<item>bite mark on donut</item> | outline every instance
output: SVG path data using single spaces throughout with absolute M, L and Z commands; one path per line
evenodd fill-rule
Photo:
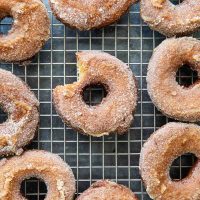
M 114 132 L 121 134 L 126 132 L 127 128 L 132 121 L 137 99 L 137 88 L 136 81 L 129 67 L 119 60 L 112 56 L 106 53 L 95 51 L 89 52 L 81 52 L 77 54 L 77 64 L 79 75 L 78 81 L 74 83 L 63 86 L 57 86 L 54 90 L 53 95 L 53 99 L 56 110 L 63 120 L 66 123 L 80 132 L 89 135 L 99 137 L 103 135 L 107 135 Z M 84 101 L 83 96 L 84 89 L 91 85 L 95 85 L 100 84 L 104 86 L 107 96 L 98 105 L 90 106 Z
M 64 86 L 65 90 L 63 91 L 63 95 L 67 98 L 71 98 L 75 95 L 75 91 L 77 86 L 76 87 L 77 83 L 72 83 L 74 84 L 71 84 Z

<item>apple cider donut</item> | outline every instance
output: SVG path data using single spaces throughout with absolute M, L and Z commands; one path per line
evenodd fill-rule
M 20 79 L 14 75 L 10 72 L 0 69 L 0 103 L 1 107 L 8 115 L 8 119 L 4 123 L 0 124 L 0 155 L 14 154 L 18 154 L 22 152 L 22 147 L 28 144 L 32 140 L 35 135 L 39 119 L 39 114 L 38 109 L 39 103 L 34 94 L 30 90 L 28 86 Z
M 45 200 L 72 200 L 74 196 L 75 190 L 75 179 L 73 173 L 71 169 L 59 156 L 45 151 L 40 150 L 33 150 L 23 153 L 22 155 L 13 157 L 9 159 L 4 159 L 0 161 L 0 199 L 5 200 L 25 200 L 20 191 L 22 181 L 27 179 L 33 177 L 41 179 L 46 183 L 48 191 Z
M 128 66 L 116 58 L 106 53 L 94 51 L 83 52 L 77 53 L 79 72 L 79 81 L 74 83 L 63 86 L 58 86 L 54 89 L 53 96 L 54 103 L 57 113 L 62 117 L 63 121 L 75 129 L 86 134 L 99 137 L 100 136 L 107 135 L 112 132 L 123 133 L 127 130 L 131 123 L 133 118 L 133 113 L 135 110 L 137 102 L 137 90 L 135 78 Z M 107 95 L 98 106 L 90 106 L 85 103 L 82 96 L 85 88 L 90 85 L 94 85 L 97 84 L 102 84 L 107 89 Z
M 70 0 L 49 0 L 50 5 L 53 12 L 57 19 L 61 21 L 63 23 L 70 26 L 71 27 L 76 28 L 80 30 L 88 30 L 96 28 L 100 28 L 108 25 L 113 23 L 119 19 L 129 8 L 136 0 L 81 0 L 76 0 L 78 1 Z
M 50 34 L 50 22 L 48 17 L 48 13 L 44 5 L 41 0 L 0 0 L 0 20 L 8 16 L 13 18 L 14 22 L 11 29 L 7 35 L 0 34 L 0 61 L 13 62 L 26 61 L 32 57 L 41 49 L 44 44 L 48 39 Z
M 101 180 L 91 185 L 91 187 L 81 194 L 77 199 L 78 200 L 94 200 L 92 199 L 99 200 L 136 200 L 138 199 L 132 191 L 126 187 L 118 184 L 117 183 L 106 180 Z
M 200 172 L 200 162 L 198 161 L 193 167 L 187 177 L 179 181 L 174 181 L 170 179 L 169 173 L 169 169 L 173 161 L 178 157 L 186 153 L 192 153 L 196 155 L 199 160 L 200 156 L 200 147 L 199 143 L 200 139 L 200 128 L 198 125 L 181 123 L 176 123 L 172 122 L 174 123 L 169 123 L 159 129 L 153 134 L 151 136 L 144 145 L 141 152 L 139 168 L 140 168 L 141 175 L 145 185 L 148 193 L 152 199 L 159 200 L 200 200 L 200 184 L 199 180 Z
M 168 0 L 141 0 L 141 15 L 143 19 L 152 29 L 157 31 L 169 37 L 174 36 L 181 36 L 189 34 L 195 31 L 200 28 L 200 0 L 184 0 L 181 4 L 177 5 L 175 5 Z
M 182 65 L 187 64 L 193 69 L 200 73 L 200 42 L 196 39 L 189 37 L 184 37 L 182 38 L 176 38 L 168 39 L 163 42 L 158 46 L 154 52 L 152 57 L 149 63 L 147 77 L 147 88 L 150 96 L 153 102 L 158 109 L 163 113 L 169 117 L 182 121 L 188 121 L 192 122 L 200 120 L 200 89 L 199 91 L 200 84 L 199 80 L 189 87 L 184 87 L 180 85 L 176 82 L 176 72 Z

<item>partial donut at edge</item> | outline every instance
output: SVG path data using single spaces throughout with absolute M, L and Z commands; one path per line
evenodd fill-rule
M 137 0 L 101 0 L 101 2 L 100 2 L 96 0 L 77 0 L 79 1 L 68 0 L 67 2 L 62 0 L 49 0 L 49 3 L 53 13 L 57 19 L 61 21 L 64 24 L 69 26 L 73 28 L 76 28 L 82 31 L 84 30 L 84 31 L 92 29 L 98 29 L 104 27 L 113 23 L 119 20 L 122 15 L 125 14 L 130 7 L 133 3 L 137 2 Z
M 5 200 L 23 200 L 25 199 L 22 195 L 20 191 L 20 187 L 23 180 L 28 179 L 34 177 L 42 180 L 46 183 L 48 192 L 47 193 L 45 200 L 73 200 L 75 192 L 75 179 L 72 171 L 69 165 L 64 162 L 58 155 L 48 152 L 41 150 L 31 150 L 26 152 L 19 156 L 15 156 L 8 159 L 4 159 L 0 161 L 0 199 Z
M 153 133 L 147 141 L 145 142 L 140 154 L 140 160 L 139 165 L 140 173 L 148 194 L 149 194 L 152 199 L 161 200 L 178 200 L 199 200 L 200 196 L 200 185 L 199 180 L 200 168 L 200 164 L 199 160 L 200 156 L 200 126 L 193 124 L 179 123 L 175 122 L 171 122 L 163 126 Z M 196 163 L 192 168 L 189 173 L 187 177 L 179 181 L 173 181 L 170 177 L 169 173 L 170 167 L 173 161 L 178 157 L 186 153 L 192 153 L 196 155 L 198 159 Z
M 110 199 L 115 200 L 138 200 L 138 199 L 134 193 L 128 188 L 124 186 L 108 180 L 100 180 L 91 185 L 91 187 L 82 193 L 77 199 L 78 200 L 90 200 L 94 199 L 99 200 L 106 200 Z
M 196 71 L 200 74 L 200 41 L 191 37 L 184 37 L 182 38 L 173 38 L 164 40 L 154 51 L 149 63 L 147 75 L 147 89 L 152 101 L 158 109 L 165 115 L 171 118 L 182 121 L 187 121 L 194 122 L 200 120 L 200 92 L 199 88 L 200 86 L 200 82 L 196 82 L 189 87 L 185 87 L 180 85 L 176 82 L 176 73 L 180 67 L 186 64 Z
M 200 28 L 200 0 L 185 0 L 179 5 L 175 5 L 168 0 L 141 0 L 140 2 L 141 16 L 143 19 L 152 29 L 157 31 L 164 35 L 169 37 L 176 36 L 181 36 L 188 35 L 196 31 Z
M 0 61 L 11 62 L 21 62 L 26 61 L 32 58 L 38 52 L 49 38 L 50 34 L 50 22 L 47 10 L 45 6 L 41 0 L 0 0 L 0 20 L 5 17 L 9 16 L 13 17 L 13 24 L 11 30 L 5 35 L 0 34 Z
M 22 148 L 26 145 L 30 143 L 30 141 L 34 138 L 38 124 L 39 120 L 39 103 L 34 94 L 30 89 L 25 82 L 24 82 L 19 78 L 10 72 L 2 69 L 0 69 L 0 103 L 4 112 L 8 113 L 8 118 L 5 122 L 0 124 L 0 155 L 16 154 L 20 154 L 23 150 Z

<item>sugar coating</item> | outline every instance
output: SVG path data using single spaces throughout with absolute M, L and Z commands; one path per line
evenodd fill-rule
M 107 180 L 100 180 L 91 185 L 91 187 L 82 193 L 77 199 L 78 200 L 94 200 L 92 199 L 99 200 L 109 200 L 107 199 L 114 200 L 138 200 L 138 199 L 134 193 L 128 188 L 124 186 L 118 184 L 114 182 Z
M 198 161 L 194 166 L 187 177 L 179 181 L 174 181 L 170 179 L 169 173 L 169 169 L 173 161 L 178 157 L 186 153 L 191 153 L 195 154 L 200 159 L 200 127 L 194 124 L 178 123 L 173 122 L 165 125 L 152 134 L 151 136 L 144 145 L 141 151 L 139 167 L 142 178 L 146 187 L 148 193 L 152 199 L 159 200 L 199 200 L 200 198 L 200 184 L 199 180 L 200 172 L 200 162 Z
M 200 83 L 199 81 L 195 83 L 189 87 L 184 87 L 179 85 L 176 81 L 176 73 L 181 66 L 185 64 L 188 64 L 195 70 L 200 74 L 200 41 L 191 37 L 184 37 L 182 38 L 174 38 L 168 39 L 161 43 L 155 50 L 149 63 L 147 75 L 147 86 L 148 92 L 152 100 L 155 105 L 161 112 L 169 117 L 182 121 L 187 121 L 194 122 L 200 120 L 200 89 Z
M 123 133 L 127 130 L 133 120 L 133 116 L 137 103 L 137 88 L 135 78 L 130 68 L 120 60 L 106 53 L 94 51 L 87 51 L 83 52 L 77 53 L 78 64 L 79 68 L 79 81 L 74 83 L 63 86 L 57 86 L 53 92 L 53 100 L 56 110 L 63 120 L 67 124 L 81 132 L 87 134 L 94 136 L 98 136 L 107 135 L 112 132 Z M 108 94 L 98 106 L 88 106 L 83 100 L 82 95 L 83 89 L 87 86 L 96 83 L 100 83 L 106 86 Z
M 26 179 L 33 177 L 42 179 L 46 183 L 48 191 L 45 200 L 72 200 L 74 196 L 75 190 L 75 179 L 72 171 L 68 164 L 67 164 L 58 156 L 54 154 L 44 151 L 35 150 L 27 151 L 24 154 L 0 161 L 0 200 L 8 200 L 12 199 L 17 200 L 23 200 L 25 199 L 20 192 L 21 182 Z
M 185 0 L 179 5 L 175 5 L 170 2 L 170 0 L 141 0 L 140 5 L 141 3 L 140 9 L 141 7 L 141 15 L 143 19 L 152 29 L 157 31 L 169 37 L 176 36 L 180 36 L 187 35 L 195 31 L 200 28 L 200 0 Z
M 51 8 L 55 16 L 61 21 L 65 24 L 78 29 L 81 30 L 88 30 L 96 28 L 100 28 L 115 22 L 116 21 L 128 10 L 131 5 L 137 1 L 138 0 L 108 0 L 110 1 L 104 0 L 76 0 L 78 1 L 70 0 L 49 0 Z
M 151 0 L 153 6 L 158 8 L 162 8 L 163 1 L 164 2 L 167 0 Z
M 13 62 L 24 61 L 29 59 L 35 55 L 42 47 L 49 38 L 50 32 L 50 23 L 47 10 L 41 0 L 19 0 L 21 1 L 15 0 L 0 0 L 0 19 L 5 18 L 3 17 L 9 16 L 13 17 L 14 21 L 11 29 L 7 35 L 0 35 L 0 61 Z
M 39 103 L 34 94 L 24 82 L 10 72 L 0 69 L 0 103 L 3 109 L 8 115 L 8 120 L 0 125 L 0 155 L 13 154 L 19 154 L 23 152 L 22 147 L 29 143 L 35 135 L 39 119 L 39 113 L 38 111 Z

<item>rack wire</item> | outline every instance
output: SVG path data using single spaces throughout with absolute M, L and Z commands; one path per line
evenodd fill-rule
M 141 20 L 139 12 L 139 4 L 134 5 L 131 9 L 118 23 L 102 29 L 86 32 L 80 32 L 66 27 L 54 18 L 48 4 L 47 0 L 45 0 L 51 22 L 51 37 L 44 47 L 28 66 L 23 67 L 18 65 L 6 63 L 0 63 L 0 67 L 4 69 L 9 70 L 27 82 L 38 98 L 40 102 L 40 125 L 37 138 L 31 144 L 28 149 L 43 149 L 60 155 L 72 168 L 76 178 L 76 183 L 77 195 L 81 193 L 91 185 L 95 181 L 101 179 L 110 179 L 130 187 L 137 195 L 142 200 L 150 200 L 142 183 L 138 168 L 140 151 L 143 144 L 154 131 L 171 120 L 159 113 L 152 103 L 148 95 L 146 87 L 146 75 L 148 62 L 153 50 L 159 43 L 165 39 L 162 35 L 149 29 L 149 27 Z M 65 126 L 55 111 L 52 102 L 52 90 L 56 85 L 71 83 L 77 80 L 77 74 L 75 52 L 84 50 L 101 50 L 114 55 L 129 65 L 136 77 L 138 83 L 139 99 L 134 121 L 126 134 L 122 136 L 113 135 L 97 138 L 84 136 Z M 23 181 L 22 187 L 22 191 L 29 200 L 44 199 L 46 191 L 46 186 L 42 181 L 35 179 Z M 177 159 L 173 164 L 171 171 L 171 175 L 178 180 L 182 178 L 187 172 L 194 162 L 194 158 L 187 154 Z M 104 93 L 101 87 L 88 89 L 85 93 L 85 98 L 87 103 L 93 105 L 101 101 Z M 177 74 L 177 81 L 181 82 L 188 81 L 193 81 L 194 74 L 188 74 L 188 69 L 181 69 Z M 3 20 L 0 25 L 0 31 L 5 31 L 10 28 L 11 20 Z M 5 114 L 0 114 L 1 119 L 5 118 Z M 197 33 L 193 36 L 198 38 L 200 34 Z

